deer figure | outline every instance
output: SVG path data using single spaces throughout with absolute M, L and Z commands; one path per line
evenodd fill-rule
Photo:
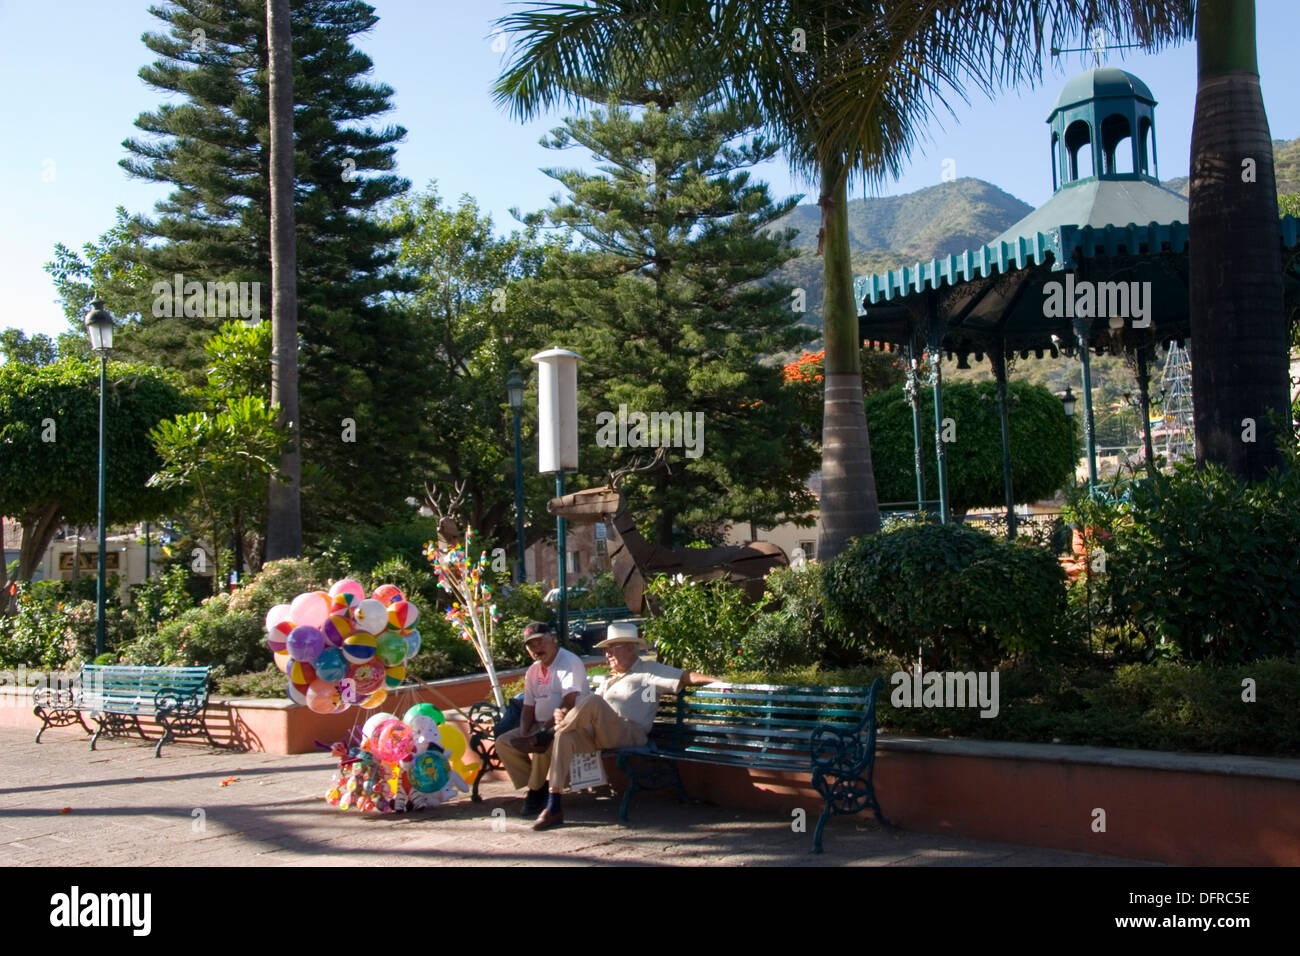
M 443 495 L 437 492 L 426 483 L 426 504 L 432 514 L 438 518 L 438 546 L 444 551 L 451 550 L 463 542 L 463 535 L 458 517 L 465 496 L 466 482 L 462 481 L 456 484 L 453 492 L 447 495 L 445 505 Z
M 639 614 L 644 610 L 644 591 L 649 578 L 659 574 L 680 574 L 702 581 L 724 578 L 739 586 L 752 603 L 760 600 L 764 590 L 764 578 L 772 568 L 789 564 L 787 556 L 779 546 L 765 542 L 755 542 L 748 545 L 708 548 L 668 548 L 646 541 L 636 529 L 635 522 L 617 485 L 627 473 L 652 469 L 662 462 L 662 453 L 647 467 L 622 469 L 609 475 L 605 486 L 580 491 L 549 500 L 547 512 L 578 524 L 602 520 L 607 530 L 610 563 L 629 610 Z

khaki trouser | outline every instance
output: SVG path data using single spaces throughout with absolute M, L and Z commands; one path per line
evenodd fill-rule
M 580 700 L 557 726 L 551 753 L 550 790 L 560 791 L 568 787 L 570 763 L 575 754 L 625 747 L 642 746 L 647 742 L 647 733 L 637 725 L 618 715 L 603 698 L 593 694 Z
M 534 790 L 543 788 L 546 784 L 548 770 L 551 764 L 551 755 L 549 751 L 545 753 L 531 753 L 519 750 L 514 745 L 514 741 L 523 736 L 520 728 L 514 728 L 495 740 L 495 750 L 516 789 L 527 787 Z

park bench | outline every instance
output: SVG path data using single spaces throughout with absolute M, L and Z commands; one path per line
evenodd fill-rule
M 617 766 L 629 780 L 620 808 L 620 818 L 625 821 L 635 792 L 675 787 L 684 801 L 689 799 L 675 764 L 680 760 L 771 770 L 811 773 L 813 786 L 826 802 L 814 831 L 814 852 L 821 853 L 824 825 L 834 814 L 854 814 L 870 807 L 880 824 L 889 827 L 874 793 L 873 776 L 876 742 L 876 701 L 884 680 L 878 679 L 869 687 L 800 687 L 773 685 L 716 684 L 686 689 L 682 695 L 664 695 L 647 746 L 616 750 Z M 502 769 L 493 749 L 494 725 L 502 715 L 494 703 L 477 703 L 470 709 L 470 744 L 484 763 L 475 783 L 472 799 L 479 801 L 478 784 L 489 769 Z
M 102 733 L 118 736 L 133 727 L 142 737 L 147 739 L 140 722 L 142 715 L 153 720 L 164 730 L 155 747 L 155 757 L 159 756 L 163 744 L 174 740 L 178 732 L 202 733 L 210 744 L 215 744 L 205 724 L 204 715 L 208 699 L 209 667 L 163 667 L 100 665 L 83 665 L 76 681 L 68 688 L 39 687 L 33 693 L 34 712 L 44 723 L 35 738 L 38 744 L 45 729 L 80 723 L 87 733 L 92 733 L 82 715 L 89 713 L 98 725 L 91 739 L 92 751 Z
M 821 853 L 823 829 L 832 814 L 854 814 L 869 807 L 883 827 L 888 825 L 874 793 L 873 776 L 876 741 L 876 698 L 885 683 L 879 678 L 869 687 L 804 687 L 769 685 L 712 684 L 663 697 L 647 746 L 616 750 L 618 767 L 630 781 L 620 808 L 620 818 L 625 821 L 635 792 L 675 787 L 682 799 L 689 799 L 675 764 L 680 760 L 772 771 L 811 772 L 812 785 L 826 802 L 814 831 L 813 852 Z

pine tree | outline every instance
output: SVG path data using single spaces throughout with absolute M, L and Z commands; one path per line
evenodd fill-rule
M 381 521 L 406 512 L 405 498 L 416 490 L 399 436 L 417 424 L 407 405 L 390 399 L 418 386 L 419 371 L 405 346 L 409 333 L 403 319 L 384 307 L 379 296 L 393 290 L 394 233 L 370 213 L 382 202 L 404 193 L 410 184 L 393 174 L 395 146 L 406 134 L 400 126 L 374 127 L 366 121 L 390 109 L 391 88 L 363 80 L 372 63 L 350 40 L 376 23 L 373 7 L 357 0 L 294 0 L 291 13 L 294 62 L 295 195 L 305 527 L 317 531 L 337 520 Z M 143 40 L 160 58 L 139 74 L 152 88 L 185 98 L 138 117 L 136 125 L 151 136 L 128 140 L 122 166 L 134 177 L 177 185 L 169 197 L 157 204 L 155 217 L 135 220 L 141 258 L 156 281 L 258 282 L 257 318 L 268 319 L 271 305 L 268 51 L 263 0 L 176 0 L 150 9 L 168 28 Z M 165 292 L 139 320 L 123 330 L 124 349 L 146 359 L 183 367 L 194 380 L 202 377 L 202 344 L 228 316 L 187 313 Z
M 570 227 L 586 243 L 562 265 L 563 275 L 550 283 L 554 307 L 568 334 L 553 343 L 579 351 L 583 471 L 594 476 L 637 455 L 636 447 L 600 447 L 587 430 L 602 412 L 632 411 L 703 414 L 703 445 L 669 449 L 668 466 L 627 484 L 633 513 L 651 525 L 656 542 L 671 545 L 677 526 L 690 538 L 720 539 L 729 519 L 774 525 L 781 517 L 809 512 L 813 503 L 803 484 L 818 462 L 794 389 L 785 388 L 781 368 L 762 357 L 798 348 L 815 334 L 798 325 L 790 288 L 767 281 L 768 275 L 795 255 L 790 246 L 793 230 L 771 235 L 769 225 L 792 208 L 799 197 L 773 203 L 764 183 L 751 183 L 746 168 L 775 156 L 774 145 L 747 135 L 748 124 L 738 114 L 675 98 L 665 86 L 633 110 L 617 104 L 565 122 L 545 143 L 552 148 L 586 147 L 601 165 L 603 176 L 572 170 L 548 170 L 571 194 L 547 214 L 553 225 Z

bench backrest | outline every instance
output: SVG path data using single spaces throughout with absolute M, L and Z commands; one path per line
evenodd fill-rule
M 161 692 L 206 700 L 210 667 L 158 667 L 111 665 L 83 665 L 81 672 L 81 698 L 83 707 L 121 713 L 150 713 L 154 712 L 157 695 Z
M 870 687 L 855 686 L 821 687 L 774 685 L 713 685 L 687 689 L 683 694 L 663 698 L 652 736 L 661 748 L 703 757 L 713 762 L 776 767 L 808 764 L 813 728 L 828 725 L 850 734 L 866 733 L 871 738 L 862 742 L 874 751 L 876 692 L 884 683 L 879 681 Z

